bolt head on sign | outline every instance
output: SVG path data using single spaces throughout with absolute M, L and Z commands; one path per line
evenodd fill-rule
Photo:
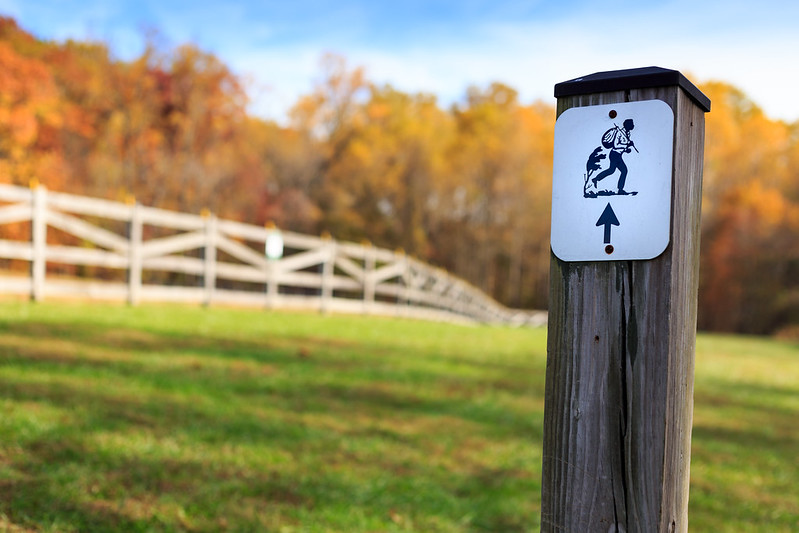
M 590 261 L 643 260 L 655 258 L 665 250 L 670 241 L 670 228 L 674 117 L 671 107 L 660 99 L 643 101 L 570 108 L 556 120 L 554 146 L 551 245 L 553 253 L 562 261 Z

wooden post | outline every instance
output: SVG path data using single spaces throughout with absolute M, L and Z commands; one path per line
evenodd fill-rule
M 205 219 L 206 225 L 205 224 L 206 240 L 204 251 L 204 286 L 205 290 L 204 305 L 209 306 L 211 305 L 216 287 L 216 251 L 217 229 L 217 216 L 204 209 L 202 214 Z
M 375 299 L 375 286 L 374 273 L 376 265 L 375 251 L 370 241 L 362 241 L 362 245 L 364 252 L 364 270 L 363 287 L 364 309 L 364 313 L 370 314 L 373 310 Z
M 701 185 L 704 139 L 704 113 L 709 111 L 710 101 L 678 71 L 651 68 L 599 73 L 556 85 L 558 117 L 570 108 L 661 99 L 672 109 L 674 118 L 670 224 L 670 236 L 666 250 L 653 259 L 643 260 L 565 262 L 552 254 L 545 401 L 541 532 L 687 532 L 687 514 L 699 255 Z
M 274 223 L 270 221 L 266 223 L 264 227 L 266 231 L 265 242 L 265 254 L 267 258 L 266 274 L 267 278 L 266 285 L 267 301 L 266 305 L 268 309 L 272 309 L 276 307 L 279 294 L 279 268 L 278 261 L 283 257 L 284 249 L 284 244 L 282 236 Z
M 140 205 L 131 197 L 128 202 L 130 209 L 131 216 L 129 224 L 129 245 L 128 256 L 129 261 L 128 278 L 128 303 L 133 306 L 137 305 L 140 301 L 142 281 L 142 253 L 143 223 Z
M 325 232 L 321 237 L 325 242 L 323 245 L 326 251 L 325 257 L 322 270 L 322 274 L 320 296 L 320 312 L 325 313 L 329 313 L 333 294 L 333 281 L 335 265 L 336 249 L 336 244 L 329 233 Z
M 32 257 L 31 262 L 31 300 L 36 301 L 42 301 L 44 297 L 46 272 L 47 208 L 47 189 L 36 181 L 31 181 L 32 207 L 31 236 Z
M 396 312 L 398 316 L 406 316 L 409 302 L 409 296 L 408 292 L 409 284 L 409 271 L 407 259 L 404 249 L 400 247 L 395 250 L 395 259 L 401 267 L 402 271 L 399 277 L 397 293 Z
M 278 264 L 276 259 L 269 259 L 267 265 L 267 281 L 266 285 L 267 299 L 267 309 L 274 309 L 277 304 L 277 299 L 279 291 L 278 276 Z

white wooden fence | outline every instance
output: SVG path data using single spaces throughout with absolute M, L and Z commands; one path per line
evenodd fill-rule
M 273 229 L 220 219 L 209 213 L 200 216 L 147 207 L 134 202 L 122 203 L 49 191 L 43 186 L 23 187 L 0 184 L 0 259 L 30 262 L 30 276 L 15 276 L 11 270 L 0 276 L 0 293 L 17 293 L 39 300 L 49 297 L 70 297 L 125 300 L 134 305 L 144 301 L 169 301 L 259 306 L 271 308 L 315 308 L 325 312 L 367 313 L 439 320 L 459 320 L 539 326 L 546 322 L 546 312 L 512 310 L 504 307 L 467 282 L 397 251 L 282 231 L 285 253 L 280 259 L 270 260 L 264 255 L 265 242 Z M 79 265 L 81 277 L 58 275 L 57 265 Z

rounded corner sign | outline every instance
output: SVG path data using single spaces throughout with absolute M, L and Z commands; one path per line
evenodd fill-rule
M 655 258 L 667 248 L 670 240 L 670 228 L 674 115 L 670 105 L 660 100 L 643 101 L 570 108 L 561 114 L 555 125 L 552 201 L 551 245 L 553 253 L 562 261 L 592 261 L 643 260 Z

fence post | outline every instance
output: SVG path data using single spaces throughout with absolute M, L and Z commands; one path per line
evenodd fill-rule
M 129 305 L 137 306 L 140 301 L 142 282 L 142 253 L 143 223 L 140 204 L 132 197 L 127 200 L 130 207 L 129 240 L 128 300 Z
M 400 265 L 402 270 L 398 277 L 397 285 L 396 308 L 396 316 L 403 316 L 407 314 L 408 295 L 407 291 L 408 279 L 408 269 L 405 252 L 404 248 L 398 247 L 394 253 L 394 260 Z
M 204 251 L 204 287 L 205 291 L 204 302 L 204 306 L 210 306 L 212 302 L 216 286 L 216 264 L 217 216 L 206 209 L 202 213 L 205 223 L 206 241 Z
M 277 305 L 277 298 L 279 293 L 278 272 L 278 260 L 274 259 L 268 259 L 267 268 L 267 278 L 266 289 L 267 293 L 266 304 L 267 309 L 274 309 Z
M 47 220 L 47 189 L 37 181 L 31 181 L 32 207 L 31 236 L 32 257 L 31 264 L 31 300 L 36 301 L 42 301 L 44 297 L 46 272 Z
M 408 255 L 404 255 L 404 273 L 403 278 L 405 285 L 404 293 L 405 305 L 405 312 L 407 316 L 410 316 L 410 308 L 415 306 L 417 303 L 415 297 L 415 292 L 416 288 L 414 285 L 414 277 L 412 269 L 411 259 Z
M 336 249 L 336 245 L 329 233 L 322 233 L 323 245 L 326 252 L 322 272 L 320 302 L 320 312 L 325 313 L 329 313 L 333 294 L 333 280 L 335 263 Z
M 541 532 L 687 532 L 687 513 L 699 254 L 699 230 L 705 114 L 711 102 L 679 72 L 653 67 L 594 74 L 556 85 L 554 95 L 558 98 L 553 186 L 552 248 L 545 402 Z M 606 125 L 636 116 L 624 125 L 627 143 L 617 135 L 606 149 L 623 148 L 617 155 L 601 154 Z M 653 222 L 647 209 L 634 211 L 654 199 L 667 217 Z M 668 136 L 662 139 L 653 124 L 672 116 L 673 121 L 661 121 Z M 668 180 L 661 190 L 652 185 L 661 171 Z M 644 237 L 631 244 L 625 239 L 640 228 Z M 640 251 L 660 238 L 664 249 Z
M 279 278 L 278 261 L 283 257 L 284 247 L 283 237 L 273 222 L 268 222 L 264 227 L 266 231 L 265 242 L 265 253 L 267 260 L 267 279 L 266 283 L 267 301 L 267 308 L 272 309 L 276 307 L 276 301 L 279 294 Z
M 364 309 L 364 314 L 370 314 L 373 310 L 375 298 L 375 282 L 373 274 L 375 270 L 376 264 L 375 251 L 370 241 L 365 240 L 361 242 L 364 253 L 364 270 L 363 287 Z

